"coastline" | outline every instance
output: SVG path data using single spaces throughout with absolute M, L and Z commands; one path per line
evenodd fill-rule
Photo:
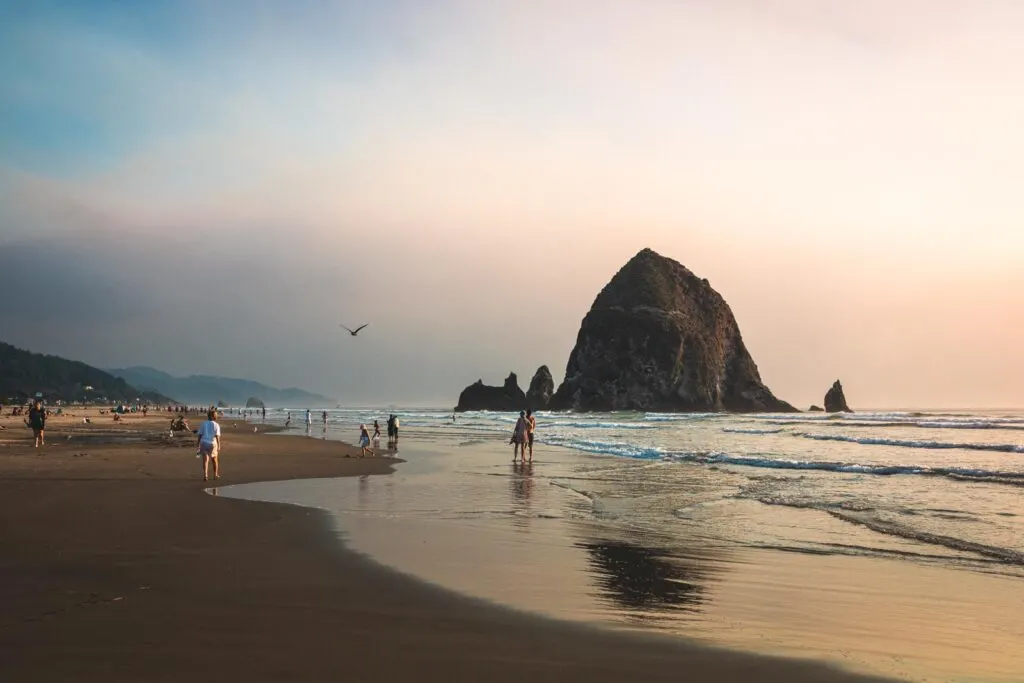
M 0 456 L 0 544 L 5 610 L 0 625 L 0 675 L 9 680 L 218 680 L 319 680 L 341 676 L 356 680 L 572 680 L 809 681 L 879 681 L 817 664 L 712 649 L 671 638 L 608 631 L 507 610 L 419 582 L 370 561 L 338 543 L 327 514 L 297 506 L 218 499 L 206 493 L 192 449 L 151 443 L 85 444 L 61 439 L 61 427 L 52 427 L 49 445 L 37 456 L 26 435 L 5 431 Z M 222 484 L 288 479 L 371 475 L 391 472 L 397 460 L 341 458 L 351 447 L 314 438 L 277 439 L 226 428 Z

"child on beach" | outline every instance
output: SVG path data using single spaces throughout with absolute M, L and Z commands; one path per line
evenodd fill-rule
M 373 442 L 375 448 L 379 448 L 379 444 L 381 433 L 379 423 L 379 421 L 375 419 L 374 422 L 374 431 L 372 436 Z
M 208 465 L 212 459 L 214 478 L 219 480 L 219 452 L 221 445 L 221 427 L 216 421 L 216 410 L 209 410 L 206 420 L 199 428 L 197 432 L 197 445 L 199 454 L 202 458 L 203 476 L 204 481 L 208 481 Z
M 370 438 L 365 424 L 360 424 L 360 433 L 359 444 L 361 449 L 361 453 L 360 457 L 365 457 L 368 450 L 372 456 L 376 454 L 369 446 L 370 442 Z

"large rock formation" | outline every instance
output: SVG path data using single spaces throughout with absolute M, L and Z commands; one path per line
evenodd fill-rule
M 535 410 L 543 410 L 547 408 L 555 391 L 553 378 L 549 369 L 546 365 L 542 365 L 536 372 L 531 380 L 529 387 L 526 393 L 527 407 Z
M 853 413 L 853 411 L 848 407 L 841 382 L 838 379 L 827 392 L 824 400 L 825 406 L 825 411 L 830 413 L 841 412 Z
M 527 408 L 527 396 L 519 386 L 516 374 L 511 371 L 501 387 L 484 385 L 482 379 L 465 388 L 461 393 L 455 411 L 460 412 L 479 410 L 502 411 L 517 411 Z
M 824 409 L 819 406 L 815 405 L 811 405 L 809 409 L 809 412 L 824 412 Z
M 630 260 L 601 291 L 583 321 L 568 362 L 565 377 L 551 404 L 552 409 L 586 411 L 632 410 L 651 411 L 677 411 L 798 412 L 791 405 L 776 398 L 761 380 L 756 365 L 745 347 L 736 321 L 727 303 L 709 284 L 675 261 L 645 248 Z

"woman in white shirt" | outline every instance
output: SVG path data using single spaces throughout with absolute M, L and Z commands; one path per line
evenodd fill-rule
M 203 474 L 203 480 L 208 481 L 208 465 L 212 460 L 214 478 L 219 480 L 219 460 L 218 456 L 221 445 L 221 427 L 216 421 L 216 412 L 211 410 L 207 414 L 208 419 L 200 426 L 197 432 L 197 443 L 198 451 L 202 458 Z

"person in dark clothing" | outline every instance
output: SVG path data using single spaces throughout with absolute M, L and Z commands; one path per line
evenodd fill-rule
M 46 417 L 46 411 L 42 406 L 40 401 L 36 399 L 29 411 L 27 422 L 28 426 L 32 428 L 35 439 L 35 447 L 37 448 L 44 444 L 44 432 Z

